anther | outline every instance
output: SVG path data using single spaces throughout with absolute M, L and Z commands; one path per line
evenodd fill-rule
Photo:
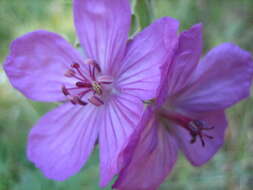
M 215 138 L 211 136 L 204 133 L 202 132 L 205 130 L 210 130 L 214 129 L 214 126 L 209 127 L 205 127 L 206 124 L 203 121 L 199 120 L 193 120 L 188 123 L 188 129 L 192 137 L 191 141 L 189 142 L 192 144 L 196 142 L 197 135 L 198 136 L 199 136 L 202 146 L 205 147 L 205 144 L 204 137 L 206 137 L 210 139 L 211 139 Z
M 62 91 L 65 96 L 70 95 L 70 94 L 66 87 L 64 86 L 62 86 Z
M 64 75 L 64 76 L 69 77 L 73 77 L 75 75 L 75 71 L 72 69 L 70 69 L 66 71 Z
M 70 66 L 76 69 L 79 69 L 80 67 L 81 66 L 77 63 L 74 63 Z
M 83 106 L 87 105 L 87 103 L 81 100 L 80 97 L 76 96 L 75 97 L 74 95 L 73 100 L 76 104 L 83 105 Z
M 101 68 L 100 67 L 96 62 L 95 60 L 91 59 L 86 59 L 85 63 L 92 66 L 97 69 L 98 72 L 101 72 Z
M 93 62 L 93 66 L 94 66 L 100 74 L 101 70 L 101 69 L 99 65 L 95 62 Z
M 89 83 L 81 82 L 76 82 L 76 86 L 78 87 L 85 88 L 90 88 L 93 86 Z
M 76 102 L 73 96 L 69 95 L 66 96 L 69 101 L 74 105 L 76 105 Z
M 88 99 L 90 103 L 91 103 L 96 106 L 100 106 L 104 104 L 104 102 L 96 96 L 92 96 L 92 97 Z

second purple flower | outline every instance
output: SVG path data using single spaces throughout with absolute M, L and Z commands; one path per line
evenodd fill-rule
M 163 79 L 159 89 L 158 97 L 152 105 L 149 105 L 139 125 L 131 137 L 128 145 L 120 155 L 119 164 L 123 166 L 114 187 L 120 190 L 156 190 L 169 174 L 172 170 L 176 162 L 179 150 L 183 152 L 188 161 L 195 166 L 201 166 L 211 159 L 224 143 L 225 131 L 227 127 L 227 123 L 225 115 L 225 110 L 239 101 L 249 96 L 253 73 L 253 63 L 251 55 L 246 51 L 231 43 L 224 43 L 212 49 L 202 60 L 200 59 L 202 48 L 202 25 L 198 24 L 180 34 L 178 47 L 173 59 L 173 63 L 168 62 L 167 69 L 164 69 Z

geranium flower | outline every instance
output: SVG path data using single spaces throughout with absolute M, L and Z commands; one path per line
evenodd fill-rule
M 29 33 L 17 39 L 11 44 L 10 53 L 6 60 L 4 67 L 12 85 L 29 98 L 36 101 L 59 102 L 66 102 L 42 117 L 29 133 L 27 153 L 29 159 L 49 178 L 56 180 L 64 180 L 78 172 L 85 163 L 93 149 L 95 142 L 99 141 L 101 186 L 105 186 L 118 170 L 116 158 L 141 118 L 144 108 L 143 101 L 154 97 L 161 78 L 161 66 L 173 52 L 177 39 L 176 33 L 179 23 L 175 20 L 167 17 L 158 20 L 137 35 L 130 41 L 128 41 L 128 33 L 130 25 L 131 12 L 128 0 L 74 0 L 74 19 L 77 32 L 81 45 L 85 52 L 85 60 L 70 44 L 57 34 L 41 30 Z
M 253 74 L 253 63 L 250 54 L 237 46 L 229 43 L 225 43 L 218 46 L 211 50 L 198 64 L 201 53 L 202 45 L 202 25 L 194 25 L 190 30 L 184 32 L 180 35 L 178 48 L 172 64 L 164 78 L 160 88 L 158 97 L 154 103 L 148 107 L 136 131 L 132 134 L 128 145 L 120 155 L 119 164 L 123 165 L 118 179 L 114 185 L 115 188 L 122 190 L 156 190 L 166 177 L 171 171 L 177 159 L 178 150 L 181 150 L 193 166 L 201 166 L 211 159 L 224 143 L 224 134 L 227 127 L 227 122 L 225 116 L 225 109 L 233 105 L 249 95 L 250 86 Z

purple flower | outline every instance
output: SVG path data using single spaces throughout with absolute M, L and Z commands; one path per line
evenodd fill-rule
M 225 43 L 214 48 L 201 61 L 200 58 L 202 47 L 202 25 L 199 24 L 194 26 L 189 30 L 184 32 L 180 35 L 178 47 L 172 64 L 167 66 L 168 74 L 164 73 L 163 83 L 161 83 L 158 97 L 153 105 L 148 106 L 140 123 L 135 132 L 130 137 L 129 143 L 119 157 L 119 163 L 123 166 L 114 187 L 121 190 L 153 190 L 157 189 L 171 171 L 177 159 L 178 150 L 181 150 L 193 166 L 201 166 L 211 159 L 214 155 L 224 143 L 224 135 L 227 125 L 224 110 L 249 95 L 250 86 L 253 74 L 253 63 L 250 54 L 237 46 L 229 43 Z
M 127 142 L 130 135 L 140 120 L 144 110 L 143 100 L 154 98 L 161 79 L 161 65 L 171 56 L 177 41 L 176 35 L 178 24 L 176 20 L 169 18 L 163 18 L 157 21 L 129 41 L 128 36 L 131 15 L 130 6 L 128 0 L 74 0 L 74 19 L 77 32 L 80 42 L 85 52 L 86 58 L 85 60 L 70 44 L 57 34 L 41 30 L 29 33 L 17 39 L 11 44 L 10 53 L 4 65 L 5 70 L 13 86 L 19 90 L 27 97 L 33 100 L 51 102 L 60 101 L 64 104 L 44 115 L 33 128 L 29 135 L 27 153 L 29 159 L 49 178 L 56 180 L 64 180 L 78 172 L 85 163 L 93 149 L 95 142 L 99 141 L 100 157 L 100 185 L 104 187 L 118 170 L 117 161 L 117 156 Z

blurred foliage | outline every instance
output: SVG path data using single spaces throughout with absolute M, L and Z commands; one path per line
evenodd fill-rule
M 88 190 L 99 189 L 98 184 L 99 177 L 97 149 L 93 154 L 88 163 L 80 173 L 65 182 L 56 182 L 46 179 L 27 159 L 25 153 L 26 140 L 29 130 L 39 117 L 56 105 L 52 104 L 38 103 L 25 99 L 22 95 L 11 87 L 1 68 L 0 70 L 0 190 L 65 190 L 69 189 L 80 190 Z M 237 190 L 251 190 L 253 186 L 253 119 L 252 115 L 253 109 L 253 98 L 251 97 L 232 108 L 228 111 L 229 127 L 227 131 L 226 142 L 221 151 L 208 164 L 200 168 L 194 168 L 181 156 L 173 173 L 160 189 L 197 190 L 222 190 L 226 189 Z M 181 20 L 181 30 L 189 28 L 193 24 L 200 22 L 204 23 L 204 39 L 205 51 L 222 42 L 231 41 L 252 52 L 253 48 L 253 0 L 248 0 L 131 0 L 133 12 L 132 34 L 146 26 L 155 19 L 164 16 L 170 16 Z M 23 34 L 39 29 L 45 29 L 59 33 L 72 43 L 76 43 L 72 17 L 72 0 L 0 0 L 0 61 L 3 62 L 8 52 L 8 47 L 12 40 Z

